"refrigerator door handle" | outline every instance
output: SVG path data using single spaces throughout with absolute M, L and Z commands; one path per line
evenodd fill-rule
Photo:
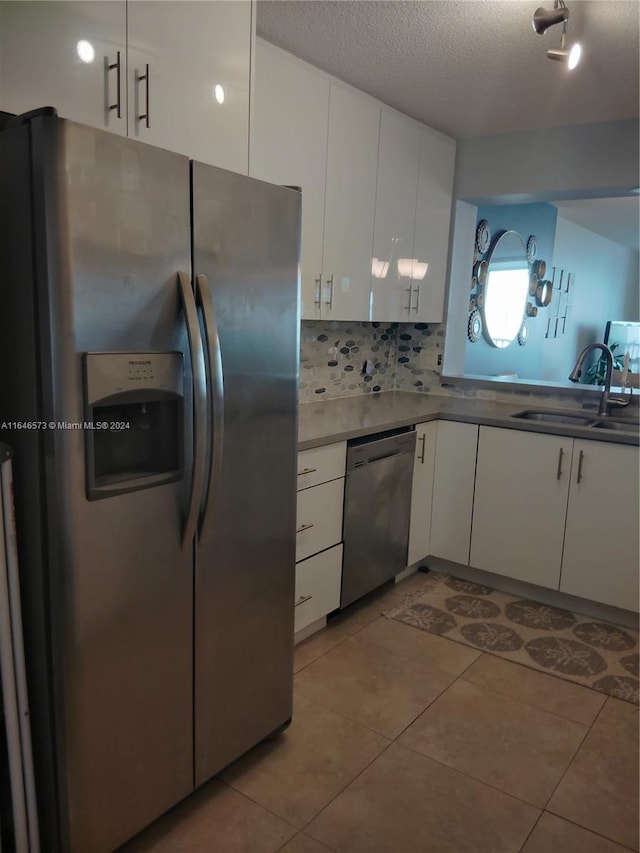
M 200 273 L 196 278 L 196 299 L 201 308 L 204 321 L 204 333 L 207 347 L 208 365 L 208 377 L 210 385 L 209 404 L 211 408 L 211 448 L 208 485 L 199 527 L 199 541 L 202 545 L 207 542 L 211 532 L 212 520 L 220 479 L 223 452 L 224 432 L 224 386 L 221 349 L 216 316 L 211 295 L 209 283 L 206 275 Z
M 206 378 L 203 345 L 195 300 L 189 276 L 180 270 L 177 275 L 181 302 L 185 318 L 192 370 L 194 401 L 194 441 L 192 474 L 188 506 L 183 529 L 181 546 L 182 550 L 189 546 L 195 535 L 199 508 L 202 496 L 206 453 Z

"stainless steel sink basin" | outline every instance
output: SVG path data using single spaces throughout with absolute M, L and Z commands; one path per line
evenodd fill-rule
M 575 426 L 587 426 L 592 424 L 595 419 L 591 416 L 587 416 L 570 414 L 558 412 L 554 412 L 531 410 L 526 410 L 513 414 L 512 417 L 526 420 L 552 424 L 561 424 Z
M 640 426 L 639 422 L 608 419 L 610 420 L 601 420 L 593 424 L 593 428 L 625 432 L 631 433 L 635 435 L 640 434 Z

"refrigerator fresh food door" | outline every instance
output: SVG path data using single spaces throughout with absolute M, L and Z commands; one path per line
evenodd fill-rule
M 192 634 L 193 548 L 180 549 L 191 472 L 191 367 L 176 272 L 190 269 L 189 160 L 112 134 L 52 118 L 30 122 L 33 163 L 35 286 L 37 317 L 17 316 L 13 323 L 35 325 L 40 360 L 23 380 L 41 386 L 40 419 L 56 425 L 42 433 L 47 550 L 40 565 L 33 557 L 25 572 L 41 572 L 48 600 L 42 643 L 50 643 L 51 681 L 61 845 L 63 851 L 110 852 L 192 791 Z M 158 470 L 184 471 L 180 480 L 93 500 L 87 499 L 84 373 L 88 353 L 128 352 L 123 388 L 138 387 L 136 404 L 129 405 L 126 388 L 121 411 L 115 392 L 109 406 L 108 444 L 96 444 L 102 482 L 109 484 L 110 471 L 130 486 L 144 471 L 153 474 L 155 449 L 146 444 L 150 435 L 165 460 Z M 183 392 L 182 433 L 176 434 L 175 393 L 170 406 L 155 405 L 153 373 L 159 360 L 174 377 L 172 389 Z M 16 484 L 23 538 L 29 522 L 29 501 L 39 504 L 38 483 L 23 476 Z M 184 443 L 175 454 L 157 433 L 163 423 L 171 423 L 171 441 Z M 47 674 L 31 671 L 36 696 L 49 690 Z M 47 726 L 34 703 L 34 724 L 42 730 Z M 47 849 L 59 849 L 50 836 L 44 839 Z M 168 359 L 155 359 L 154 353 L 175 353 Z M 174 373 L 184 369 L 184 384 Z
M 207 488 L 200 519 L 200 543 L 196 550 L 195 641 L 195 781 L 199 785 L 291 718 L 292 677 L 299 318 L 298 302 L 300 193 L 193 162 L 194 272 L 208 352 L 209 418 L 210 445 Z

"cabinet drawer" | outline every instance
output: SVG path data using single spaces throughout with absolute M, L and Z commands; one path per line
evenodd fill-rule
M 344 493 L 344 478 L 340 479 L 298 492 L 297 510 L 296 561 L 304 559 L 319 551 L 324 550 L 340 542 L 342 537 L 342 517 Z
M 346 442 L 338 443 L 298 452 L 298 468 L 297 487 L 298 491 L 345 476 Z
M 339 607 L 340 597 L 342 561 L 342 545 L 338 545 L 330 549 L 300 562 L 296 567 L 295 600 L 295 633 Z

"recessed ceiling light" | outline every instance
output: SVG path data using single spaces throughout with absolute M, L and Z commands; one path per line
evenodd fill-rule
M 225 100 L 225 91 L 224 87 L 220 84 L 216 84 L 214 88 L 214 95 L 216 100 L 218 104 L 223 104 Z

